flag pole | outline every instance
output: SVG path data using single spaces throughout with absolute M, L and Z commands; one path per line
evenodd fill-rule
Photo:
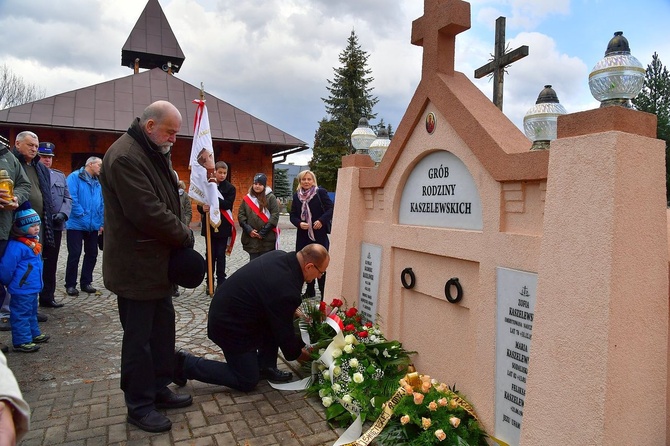
M 207 291 L 210 297 L 213 297 L 214 292 L 213 285 L 213 269 L 212 262 L 211 239 L 211 226 L 210 215 L 209 210 L 206 214 L 206 249 L 207 257 L 208 275 L 207 273 L 208 280 L 207 287 Z M 204 84 L 202 81 L 199 95 L 201 100 L 205 100 L 204 89 Z

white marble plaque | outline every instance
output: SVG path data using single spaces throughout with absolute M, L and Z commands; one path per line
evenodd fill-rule
M 403 224 L 462 229 L 481 230 L 483 226 L 481 203 L 477 187 L 472 176 L 466 166 L 457 156 L 447 151 L 439 151 L 428 154 L 416 165 L 410 174 L 402 192 L 399 211 L 399 223 Z
M 376 322 L 378 295 L 382 254 L 382 247 L 377 245 L 362 243 L 361 248 L 360 282 L 359 287 L 358 308 L 359 312 L 363 314 L 364 318 Z
M 495 411 L 495 437 L 513 446 L 519 444 L 526 391 L 526 381 L 528 370 L 532 330 L 537 287 L 537 274 L 528 272 L 497 267 L 497 325 L 496 348 L 496 388 Z

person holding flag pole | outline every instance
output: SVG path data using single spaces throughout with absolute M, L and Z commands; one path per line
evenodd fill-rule
M 226 180 L 228 169 L 227 164 L 221 161 L 214 164 L 213 148 L 208 116 L 203 89 L 201 88 L 200 98 L 193 101 L 197 106 L 195 117 L 193 142 L 189 166 L 191 170 L 189 196 L 198 203 L 197 209 L 201 214 L 203 220 L 201 235 L 206 236 L 206 244 L 208 279 L 207 287 L 209 296 L 214 295 L 213 278 L 213 270 L 216 269 L 217 288 L 225 279 L 226 256 L 230 255 L 236 239 L 236 231 L 232 211 L 237 189 Z

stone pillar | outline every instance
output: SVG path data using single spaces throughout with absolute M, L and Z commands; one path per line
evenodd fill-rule
M 666 443 L 666 418 L 668 342 L 668 240 L 665 189 L 665 142 L 656 139 L 655 116 L 618 107 L 611 107 L 559 117 L 559 138 L 551 143 L 543 232 L 539 265 L 537 298 L 521 437 L 521 445 L 657 445 Z

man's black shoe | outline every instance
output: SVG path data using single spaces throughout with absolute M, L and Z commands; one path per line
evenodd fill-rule
M 81 290 L 87 293 L 92 294 L 96 293 L 97 291 L 98 290 L 91 285 L 92 284 L 86 284 L 88 285 L 83 285 L 81 286 Z
M 67 287 L 66 290 L 67 295 L 72 296 L 76 296 L 80 293 L 79 292 L 75 287 Z
M 157 393 L 155 401 L 155 405 L 156 409 L 168 409 L 181 408 L 186 407 L 191 405 L 193 401 L 191 395 L 183 395 L 177 394 L 173 392 L 166 388 L 164 388 L 161 392 Z
M 54 298 L 49 301 L 42 301 L 41 299 L 39 304 L 41 307 L 54 308 L 60 308 L 64 306 L 64 304 L 56 302 Z
M 38 322 L 46 322 L 48 321 L 48 317 L 44 314 L 37 312 L 37 318 Z
M 187 383 L 187 378 L 184 377 L 183 368 L 185 359 L 188 353 L 181 349 L 180 349 L 175 352 L 174 363 L 175 364 L 173 374 L 173 383 L 180 387 L 184 387 Z
M 268 367 L 260 370 L 260 379 L 266 379 L 270 381 L 283 382 L 287 382 L 291 380 L 293 376 L 291 372 L 282 371 L 274 367 Z
M 154 433 L 167 431 L 171 430 L 172 424 L 170 420 L 164 415 L 155 410 L 153 410 L 141 418 L 136 418 L 128 414 L 127 417 L 127 422 L 136 426 L 145 431 Z

